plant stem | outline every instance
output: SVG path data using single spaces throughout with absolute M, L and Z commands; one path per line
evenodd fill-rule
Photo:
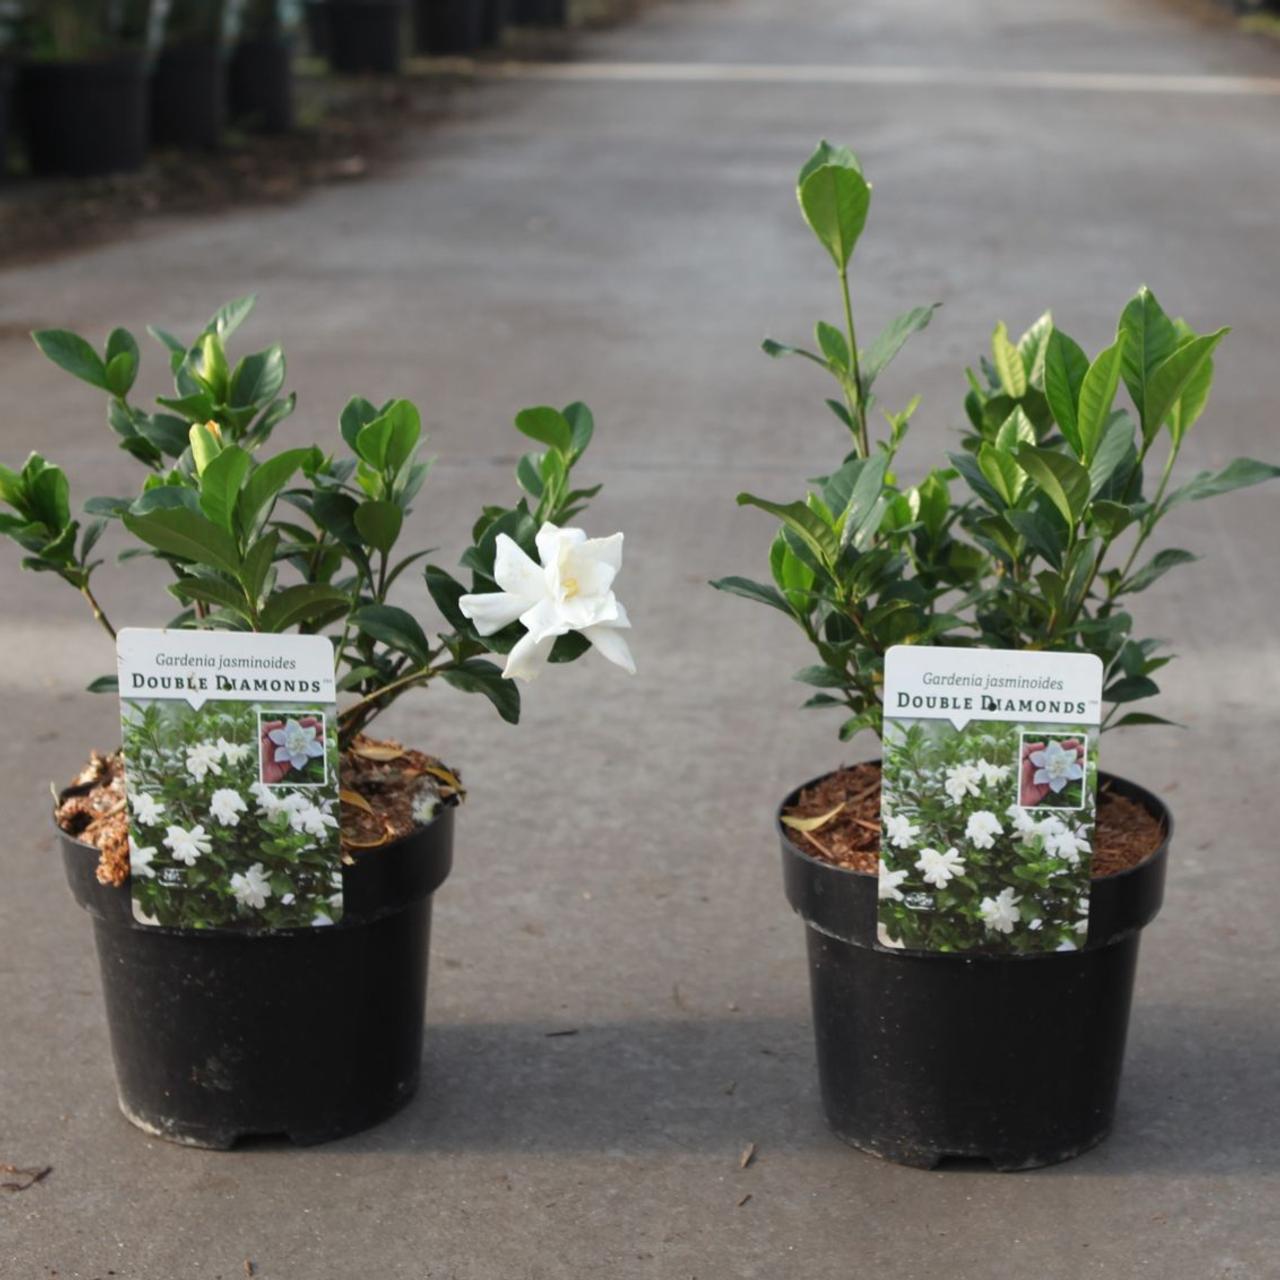
M 840 271 L 840 280 L 850 358 L 850 368 L 855 398 L 849 407 L 855 423 L 857 449 L 860 457 L 865 458 L 869 456 L 869 444 L 856 334 L 847 269 Z
M 118 637 L 115 629 L 105 614 L 87 582 L 80 587 L 81 593 L 91 607 L 94 617 L 114 641 Z

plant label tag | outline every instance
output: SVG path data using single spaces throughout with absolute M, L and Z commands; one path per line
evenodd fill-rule
M 183 929 L 271 929 L 329 926 L 340 921 L 343 909 L 335 670 L 333 643 L 323 636 L 129 628 L 118 633 L 117 656 L 130 837 L 131 891 L 134 918 L 142 924 Z
M 1033 953 L 1077 950 L 1087 938 L 1097 784 L 1097 746 L 1101 715 L 1103 671 L 1099 657 L 1089 654 L 896 645 L 885 654 L 878 942 L 883 947 L 937 952 Z

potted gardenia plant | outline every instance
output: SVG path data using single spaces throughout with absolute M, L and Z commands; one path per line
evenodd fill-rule
M 401 547 L 401 528 L 426 474 L 418 412 L 410 402 L 352 399 L 341 415 L 340 448 L 265 449 L 275 427 L 294 410 L 279 346 L 230 359 L 226 344 L 253 305 L 250 298 L 223 307 L 191 344 L 153 329 L 169 352 L 176 390 L 151 412 L 129 400 L 141 357 L 133 335 L 116 328 L 102 352 L 66 330 L 35 333 L 38 347 L 59 366 L 106 394 L 109 426 L 146 473 L 137 496 L 91 499 L 77 520 L 63 471 L 35 453 L 19 471 L 0 467 L 0 530 L 22 548 L 25 567 L 49 573 L 79 592 L 108 636 L 117 635 L 98 592 L 99 540 L 112 530 L 130 543 L 121 554 L 155 569 L 182 610 L 167 625 L 182 636 L 251 633 L 252 644 L 280 643 L 286 634 L 327 637 L 326 660 L 344 701 L 329 749 L 321 713 L 287 708 L 254 717 L 244 703 L 211 700 L 174 718 L 164 702 L 125 703 L 124 756 L 97 757 L 58 799 L 56 819 L 72 893 L 93 918 L 123 1112 L 144 1130 L 181 1143 L 227 1148 L 245 1134 L 282 1133 L 303 1144 L 354 1132 L 403 1106 L 418 1082 L 432 895 L 450 871 L 455 808 L 464 795 L 458 773 L 436 758 L 368 735 L 375 717 L 409 691 L 441 683 L 488 698 L 505 721 L 519 720 L 518 678 L 531 679 L 546 662 L 571 662 L 591 648 L 630 671 L 626 614 L 611 590 L 622 559 L 622 534 L 595 541 L 569 525 L 599 489 L 575 487 L 574 473 L 594 430 L 585 405 L 523 410 L 515 424 L 540 447 L 519 459 L 517 501 L 484 507 L 462 560 L 467 583 L 431 563 L 424 584 L 446 622 L 435 636 L 389 596 L 402 575 L 429 554 Z M 326 863 L 317 850 L 340 836 L 341 867 Z M 315 784 L 337 774 L 341 789 L 326 800 Z M 102 677 L 91 688 L 114 689 L 115 677 Z
M 152 71 L 151 96 L 151 141 L 163 145 L 215 148 L 221 140 L 227 117 L 227 71 L 226 42 L 229 7 L 227 0 L 170 0 L 163 18 L 163 40 Z
M 98 0 L 47 0 L 28 5 L 23 25 L 23 53 L 18 82 L 18 106 L 28 163 L 34 174 L 84 176 L 139 169 L 145 161 L 148 132 L 147 56 L 151 27 L 151 0 L 121 0 L 120 4 L 104 5 Z
M 819 1072 L 827 1115 L 835 1133 L 856 1146 L 901 1162 L 931 1167 L 947 1156 L 985 1157 L 1002 1170 L 1065 1159 L 1101 1140 L 1112 1124 L 1140 932 L 1160 907 L 1171 819 L 1164 802 L 1132 783 L 1102 774 L 1092 850 L 1082 834 L 1092 813 L 1072 811 L 1092 789 L 1094 766 L 1070 739 L 1025 743 L 1019 767 L 980 760 L 965 735 L 909 735 L 885 742 L 885 768 L 907 783 L 882 801 L 880 760 L 840 769 L 792 792 L 779 811 L 786 892 L 807 925 Z M 814 350 L 766 341 L 768 355 L 810 360 L 835 382 L 828 404 L 850 444 L 841 465 L 802 497 L 787 502 L 738 496 L 782 521 L 770 555 L 771 583 L 731 576 L 712 585 L 767 605 L 797 624 L 817 657 L 795 677 L 813 690 L 805 706 L 839 711 L 841 741 L 882 728 L 885 654 L 894 645 L 923 645 L 1098 655 L 1104 674 L 1102 729 L 1166 723 L 1133 705 L 1158 693 L 1152 674 L 1170 660 L 1157 641 L 1138 636 L 1129 601 L 1192 555 L 1180 550 L 1146 551 L 1153 532 L 1176 507 L 1280 475 L 1277 467 L 1243 458 L 1179 484 L 1172 477 L 1181 446 L 1206 405 L 1222 330 L 1201 334 L 1167 315 L 1147 288 L 1125 304 L 1113 343 L 1091 359 L 1046 313 L 1015 343 L 1001 324 L 979 375 L 970 371 L 962 447 L 912 485 L 898 479 L 897 455 L 918 401 L 883 413 L 885 428 L 875 432 L 877 380 L 911 335 L 928 325 L 933 306 L 908 310 L 867 346 L 859 346 L 849 284 L 850 263 L 870 206 L 871 188 L 852 152 L 823 143 L 800 171 L 797 191 L 802 214 L 837 268 L 842 324 L 818 323 Z M 1056 878 L 1075 874 L 1091 854 L 1088 919 L 1052 915 L 1043 905 Z M 922 901 L 945 915 L 947 932 L 925 939 L 917 931 Z M 1115 404 L 1123 386 L 1133 407 Z
M 283 16 L 281 0 L 245 0 L 239 12 L 229 65 L 228 94 L 229 113 L 240 126 L 264 133 L 274 134 L 288 132 L 293 126 L 293 43 L 290 27 Z

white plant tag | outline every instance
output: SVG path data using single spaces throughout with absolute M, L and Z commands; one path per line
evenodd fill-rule
M 1097 785 L 1097 741 L 1101 717 L 1102 663 L 1095 655 L 898 645 L 886 653 L 885 675 L 878 939 L 882 946 L 916 950 L 1015 953 L 1076 950 L 1087 936 Z
M 343 906 L 335 674 L 332 642 L 321 636 L 129 628 L 118 633 L 117 654 L 130 829 L 132 914 L 140 923 L 170 927 L 270 929 L 332 925 L 341 919 Z

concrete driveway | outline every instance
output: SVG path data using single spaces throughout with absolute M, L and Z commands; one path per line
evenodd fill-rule
M 1001 317 L 1020 330 L 1046 307 L 1094 351 L 1140 281 L 1200 329 L 1232 323 L 1211 408 L 1185 450 L 1185 473 L 1239 454 L 1277 459 L 1276 339 L 1280 272 L 1280 51 L 1156 0 L 688 0 L 579 42 L 576 64 L 481 82 L 393 173 L 279 209 L 152 225 L 131 241 L 0 274 L 0 455 L 12 463 L 34 444 L 68 466 L 80 498 L 132 483 L 92 394 L 42 362 L 24 332 L 67 324 L 101 339 L 114 323 L 190 331 L 225 298 L 255 289 L 263 301 L 249 337 L 284 340 L 304 407 L 281 439 L 331 433 L 347 397 L 407 395 L 422 403 L 440 460 L 416 513 L 416 530 L 453 560 L 482 501 L 509 493 L 520 405 L 587 399 L 599 423 L 590 474 L 607 482 L 590 527 L 628 534 L 620 595 L 633 615 L 640 674 L 632 681 L 600 662 L 550 673 L 531 690 L 519 730 L 447 688 L 401 705 L 385 727 L 454 761 L 472 787 L 453 876 L 438 896 L 423 1093 L 386 1125 L 326 1148 L 203 1153 L 151 1141 L 117 1114 L 89 922 L 69 902 L 47 820 L 47 785 L 116 740 L 115 705 L 79 692 L 113 660 L 75 595 L 0 560 L 0 680 L 5 841 L 0 846 L 0 1161 L 54 1167 L 43 1184 L 0 1197 L 0 1273 L 11 1278 L 240 1278 L 248 1258 L 270 1280 L 549 1280 L 561 1277 L 960 1280 L 1268 1280 L 1280 1271 L 1280 874 L 1276 858 L 1280 486 L 1181 510 L 1174 543 L 1205 555 L 1142 599 L 1142 622 L 1176 642 L 1161 711 L 1190 730 L 1140 730 L 1109 740 L 1106 764 L 1166 795 L 1179 822 L 1168 901 L 1146 940 L 1118 1127 L 1106 1145 L 1067 1165 L 1026 1175 L 894 1168 L 842 1146 L 824 1128 L 814 1072 L 802 930 L 783 900 L 769 813 L 791 785 L 875 747 L 841 743 L 787 677 L 809 657 L 783 620 L 704 587 L 722 573 L 762 576 L 771 522 L 732 503 L 742 487 L 788 498 L 843 446 L 809 369 L 771 364 L 757 350 L 764 333 L 798 338 L 837 306 L 831 279 L 794 206 L 793 173 L 821 135 L 856 147 L 877 190 L 855 288 L 866 328 L 922 301 L 945 305 L 883 383 L 892 403 L 924 392 L 908 469 L 937 454 L 960 421 L 964 373 Z M 159 624 L 166 605 L 129 566 L 103 574 L 114 616 Z M 152 352 L 143 380 L 160 392 L 165 362 Z

